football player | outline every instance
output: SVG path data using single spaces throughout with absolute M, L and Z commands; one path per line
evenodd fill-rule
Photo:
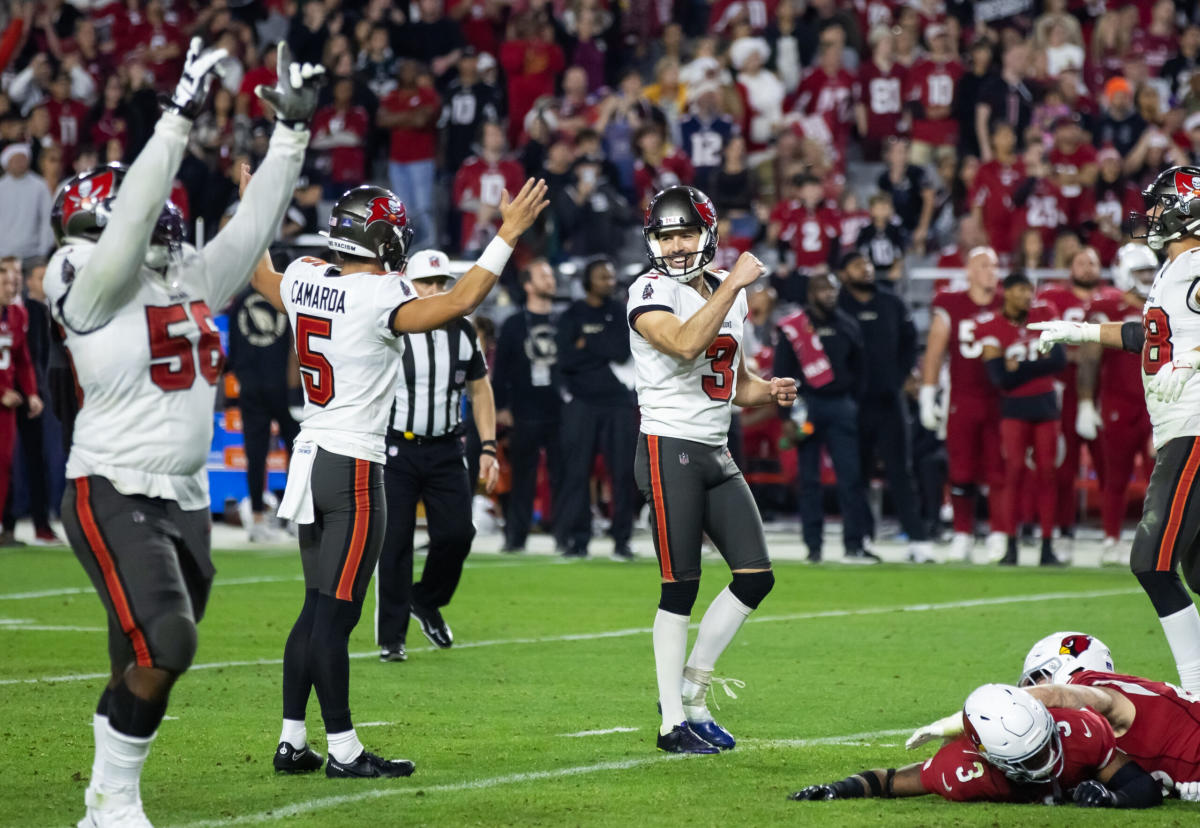
M 500 200 L 501 228 L 475 264 L 450 290 L 420 299 L 403 273 L 412 233 L 403 204 L 390 190 L 370 185 L 348 190 L 335 205 L 325 234 L 339 264 L 306 256 L 291 263 L 282 274 L 274 271 L 268 254 L 259 263 L 252 283 L 275 307 L 289 315 L 306 399 L 301 433 L 297 437 L 279 515 L 300 524 L 299 540 L 306 589 L 302 608 L 286 642 L 283 666 L 283 729 L 273 763 L 278 772 L 312 772 L 322 767 L 323 757 L 308 747 L 305 719 L 308 699 L 315 687 L 325 726 L 329 753 L 325 776 L 337 778 L 402 777 L 414 772 L 412 761 L 384 759 L 363 749 L 352 724 L 349 702 L 348 638 L 359 620 L 367 588 L 381 551 L 386 520 L 383 480 L 386 434 L 395 387 L 401 379 L 402 334 L 430 331 L 473 311 L 493 287 L 519 238 L 547 205 L 545 182 L 529 179 L 511 202 L 505 189 Z
M 1141 354 L 1142 379 L 1157 457 L 1146 492 L 1145 507 L 1131 549 L 1130 566 L 1154 606 L 1175 660 L 1183 689 L 1200 694 L 1200 614 L 1180 579 L 1179 568 L 1193 592 L 1200 591 L 1200 509 L 1188 508 L 1194 493 L 1200 490 L 1197 473 L 1200 468 L 1200 382 L 1191 381 L 1200 365 L 1200 236 L 1200 167 L 1173 167 L 1161 173 L 1144 192 L 1148 213 L 1138 219 L 1146 223 L 1145 239 L 1152 250 L 1166 250 L 1167 262 L 1156 276 L 1147 295 L 1140 326 L 1135 322 L 1084 323 L 1059 321 L 1040 324 L 1042 347 L 1092 342 Z
M 992 516 L 992 526 L 1008 535 L 1007 550 L 1000 564 L 1017 565 L 1017 515 L 1022 493 L 1021 480 L 1026 468 L 1026 455 L 1031 452 L 1035 468 L 1035 487 L 1042 532 L 1041 566 L 1060 565 L 1052 550 L 1056 510 L 1056 455 L 1059 439 L 1059 406 L 1055 380 L 1066 364 L 1066 354 L 1061 346 L 1044 355 L 1039 352 L 1036 332 L 1029 331 L 1026 324 L 1056 318 L 1057 312 L 1053 305 L 1034 298 L 1033 284 L 1024 272 L 1014 271 L 1003 280 L 1003 305 L 1000 312 L 987 312 L 977 317 L 976 337 L 982 346 L 981 358 L 993 383 L 1001 392 L 1000 440 L 1005 472 L 1001 512 Z
M 960 734 L 924 763 L 914 763 L 903 768 L 867 770 L 836 782 L 807 787 L 788 798 L 803 801 L 872 797 L 904 797 L 933 793 L 949 800 L 1055 804 L 1068 798 L 1083 807 L 1144 808 L 1160 804 L 1163 796 L 1158 781 L 1116 746 L 1113 729 L 1105 718 L 1090 710 L 1048 707 L 1029 692 L 1013 686 L 989 683 L 970 693 L 959 715 Z
M 650 507 L 653 538 L 661 573 L 660 603 L 652 629 L 662 723 L 656 744 L 660 750 L 679 753 L 713 753 L 734 747 L 734 738 L 711 718 L 705 700 L 715 663 L 747 617 L 771 591 L 774 580 L 760 516 L 750 491 L 727 446 L 732 406 L 792 405 L 798 395 L 794 378 L 760 379 L 749 372 L 742 350 L 743 328 L 749 307 L 743 290 L 765 274 L 761 261 L 745 252 L 729 273 L 709 270 L 718 246 L 717 214 L 708 196 L 693 187 L 677 186 L 660 191 L 649 204 L 643 231 L 652 269 L 629 288 L 628 315 L 642 425 L 635 460 L 635 478 Z M 698 593 L 702 534 L 707 533 L 732 570 L 732 582 L 718 594 L 703 616 L 693 650 L 685 665 L 689 618 Z
M 81 403 L 67 465 L 68 483 L 61 510 L 70 544 L 96 588 L 108 613 L 111 676 L 93 718 L 96 753 L 81 826 L 148 826 L 140 798 L 139 779 L 174 682 L 189 668 L 197 646 L 196 623 L 202 618 L 214 573 L 210 552 L 210 506 L 205 464 L 212 436 L 215 395 L 224 357 L 211 309 L 220 309 L 245 285 L 255 263 L 275 235 L 303 161 L 321 68 L 293 63 L 285 44 L 279 44 L 277 87 L 255 91 L 276 110 L 276 126 L 258 175 L 229 223 L 200 251 L 184 243 L 183 215 L 168 197 L 195 117 L 202 111 L 222 50 L 203 50 L 199 38 L 192 40 L 180 80 L 144 149 L 129 168 L 113 165 L 82 173 L 63 185 L 56 197 L 52 221 L 60 246 L 48 265 L 45 281 L 46 298 L 73 361 Z
M 966 263 L 967 289 L 940 290 L 932 302 L 933 310 L 922 367 L 922 384 L 919 394 L 919 415 L 922 426 L 933 432 L 945 430 L 954 532 L 947 560 L 968 561 L 974 541 L 974 524 L 978 483 L 988 483 L 990 512 L 994 517 L 1002 512 L 1003 466 L 998 445 L 999 417 L 997 395 L 981 359 L 982 347 L 976 336 L 976 319 L 981 312 L 1000 309 L 1001 298 L 997 290 L 996 253 L 989 247 L 976 247 L 968 252 Z M 998 560 L 1004 554 L 1005 534 L 994 526 L 986 544 L 989 557 Z M 949 389 L 947 402 L 939 409 L 937 401 L 939 377 L 947 352 L 949 356 Z

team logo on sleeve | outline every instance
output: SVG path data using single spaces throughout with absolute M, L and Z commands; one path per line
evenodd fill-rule
M 679 461 L 681 465 L 689 465 L 690 461 L 689 455 L 685 452 L 681 452 L 679 455 Z
M 647 300 L 651 298 L 653 294 L 653 286 L 649 284 L 646 284 L 643 290 L 641 298 L 643 301 Z
M 391 224 L 397 227 L 405 227 L 407 223 L 405 206 L 399 200 L 384 196 L 373 198 L 369 205 L 370 211 L 364 225 L 369 228 L 373 224 L 380 221 Z

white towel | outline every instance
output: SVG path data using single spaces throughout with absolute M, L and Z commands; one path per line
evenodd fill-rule
M 312 524 L 315 519 L 311 485 L 311 476 L 313 464 L 316 456 L 317 446 L 314 441 L 297 438 L 294 443 L 284 495 L 277 511 L 277 517 L 299 524 Z

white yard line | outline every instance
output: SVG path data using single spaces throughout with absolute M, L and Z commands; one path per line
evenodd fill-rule
M 640 729 L 636 727 L 619 726 L 610 728 L 594 730 L 586 730 L 572 733 L 560 734 L 558 736 L 569 738 L 577 738 L 618 733 L 624 733 L 635 732 Z
M 529 782 L 560 779 L 565 777 L 626 770 L 658 762 L 686 759 L 694 761 L 715 761 L 673 754 L 658 754 L 643 758 L 548 770 L 513 774 L 432 786 L 421 785 L 369 790 L 353 794 L 316 798 L 269 810 L 244 815 L 228 820 L 203 820 L 186 824 L 180 828 L 218 828 L 224 826 L 267 823 L 287 819 L 316 811 L 370 800 L 402 795 L 412 795 L 419 791 L 424 795 L 486 789 Z M 868 744 L 872 738 L 911 733 L 910 729 L 890 730 L 806 739 L 786 740 L 742 740 L 737 749 L 741 751 L 769 748 L 797 748 L 817 745 Z
M 387 726 L 392 726 L 396 724 L 395 722 L 379 721 L 375 721 L 371 722 L 354 722 L 354 728 L 378 727 Z
M 873 607 L 747 618 L 747 623 L 772 623 L 840 617 L 868 616 L 902 612 L 926 612 L 1065 599 L 1086 599 L 1138 594 L 1143 591 L 1139 588 L 1128 588 L 1073 592 L 1060 592 L 976 599 L 939 603 L 927 603 L 886 607 Z M 604 632 L 490 640 L 474 642 L 456 643 L 454 649 L 466 649 L 498 646 L 596 640 L 651 634 L 651 628 L 643 627 Z M 0 686 L 90 680 L 107 677 L 109 673 L 93 673 L 29 678 L 14 678 L 0 679 Z M 268 666 L 282 664 L 282 659 L 256 659 L 250 660 L 193 664 L 190 671 L 250 666 Z M 351 658 L 377 658 L 378 650 L 351 654 Z M 431 647 L 414 648 L 411 652 L 428 652 L 436 649 Z

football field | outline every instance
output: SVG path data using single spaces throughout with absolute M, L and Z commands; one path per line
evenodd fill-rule
M 408 662 L 381 664 L 373 640 L 371 598 L 351 642 L 351 705 L 361 739 L 370 751 L 417 762 L 413 778 L 371 781 L 275 776 L 270 763 L 280 728 L 280 658 L 302 596 L 298 555 L 288 547 L 215 552 L 218 574 L 193 670 L 178 683 L 142 780 L 146 812 L 156 826 L 531 825 L 677 826 L 842 825 L 1197 825 L 1200 806 L 1173 801 L 1153 812 L 1084 812 L 1072 807 L 961 805 L 930 797 L 900 801 L 789 803 L 788 792 L 870 767 L 899 766 L 926 758 L 933 750 L 904 751 L 903 741 L 913 728 L 952 711 L 981 682 L 1015 680 L 1027 647 L 1053 630 L 1077 628 L 1095 634 L 1112 647 L 1118 670 L 1175 681 L 1173 662 L 1150 605 L 1126 569 L 1054 571 L 942 565 L 857 567 L 777 562 L 777 586 L 721 659 L 709 707 L 739 741 L 735 751 L 712 757 L 671 757 L 653 748 L 658 723 L 650 629 L 658 592 L 657 566 L 641 540 L 636 563 L 620 565 L 605 558 L 565 562 L 549 555 L 474 555 L 447 618 L 458 642 L 450 651 L 434 651 L 412 626 Z M 79 819 L 92 756 L 91 715 L 107 670 L 103 610 L 69 549 L 24 549 L 0 551 L 0 738 L 0 825 L 72 825 Z M 694 621 L 728 577 L 722 562 L 707 563 Z M 324 735 L 314 694 L 309 710 L 309 740 L 324 754 Z

